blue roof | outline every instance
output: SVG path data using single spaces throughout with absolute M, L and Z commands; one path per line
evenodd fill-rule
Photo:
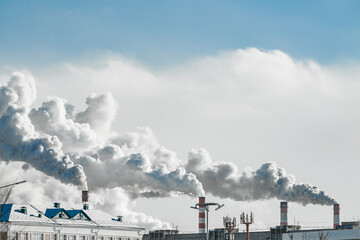
M 111 220 L 115 217 L 100 210 L 87 210 L 73 209 L 67 210 L 63 208 L 50 208 L 46 209 L 45 213 L 42 217 L 37 214 L 42 213 L 41 208 L 30 205 L 8 204 L 0 204 L 0 222 L 23 222 L 21 223 L 33 222 L 39 224 L 47 223 L 50 224 L 60 224 L 69 225 L 74 224 L 93 227 L 95 226 L 106 227 L 119 227 L 123 229 L 125 228 L 139 230 L 143 230 L 145 229 L 130 223 Z M 61 211 L 67 217 L 61 218 L 55 218 Z M 24 207 L 28 208 L 27 209 L 27 213 L 23 213 L 19 210 Z
M 9 219 L 12 207 L 13 204 L 0 204 L 0 221 L 9 221 Z
M 64 210 L 69 214 L 70 218 L 74 218 L 76 215 L 80 214 L 86 218 L 87 220 L 91 220 L 89 216 L 82 210 Z
M 49 218 L 51 218 L 55 217 L 58 213 L 63 212 L 69 217 L 71 216 L 62 208 L 55 208 L 53 209 L 46 209 L 45 216 Z
M 70 218 L 72 218 L 78 214 L 78 213 L 82 211 L 80 210 L 66 210 L 66 211 L 70 216 Z

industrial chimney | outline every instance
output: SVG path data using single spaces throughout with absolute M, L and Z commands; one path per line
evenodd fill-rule
M 286 202 L 281 202 L 280 205 L 280 210 L 281 208 L 280 215 L 280 225 L 283 226 L 287 226 L 288 224 L 288 203 Z
M 199 197 L 199 233 L 206 233 L 206 232 L 205 228 L 206 230 L 205 213 L 205 206 L 203 205 L 205 202 L 205 197 Z
M 82 191 L 82 196 L 83 210 L 89 210 L 88 197 L 88 191 Z
M 338 225 L 339 227 L 340 225 L 340 205 L 336 203 L 336 204 L 333 205 L 333 209 L 334 217 L 333 215 L 334 220 L 333 218 L 334 222 L 333 220 L 334 225 L 333 228 L 336 229 Z

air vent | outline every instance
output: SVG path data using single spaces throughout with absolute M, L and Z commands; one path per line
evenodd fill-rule
M 83 205 L 83 210 L 89 210 L 89 204 L 85 203 Z
M 25 214 L 27 214 L 27 207 L 26 206 L 22 206 L 21 208 L 21 212 Z

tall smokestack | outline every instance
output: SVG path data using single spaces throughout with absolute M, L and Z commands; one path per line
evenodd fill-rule
M 206 232 L 205 228 L 206 230 L 205 213 L 205 206 L 203 205 L 205 202 L 205 197 L 199 197 L 199 233 L 206 233 Z
M 88 202 L 88 191 L 84 190 L 83 192 L 82 190 L 82 201 L 83 203 Z
M 83 210 L 89 210 L 88 195 L 88 191 L 84 190 L 83 192 L 82 190 L 82 196 Z
M 340 205 L 336 203 L 336 204 L 333 205 L 334 214 L 334 218 L 333 220 L 334 226 L 333 226 L 335 230 L 338 227 L 336 226 L 340 226 Z
M 280 215 L 280 225 L 283 226 L 287 226 L 288 224 L 288 203 L 286 202 L 281 202 L 280 205 L 280 210 L 281 208 Z

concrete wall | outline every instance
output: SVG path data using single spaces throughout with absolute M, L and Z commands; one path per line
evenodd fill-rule
M 206 234 L 204 233 L 192 233 L 190 234 L 168 234 L 163 236 L 159 234 L 152 234 L 154 235 L 147 234 L 143 235 L 143 236 L 142 240 L 206 240 Z M 225 237 L 223 232 L 211 232 L 209 235 L 209 240 L 225 240 Z
M 282 234 L 282 239 L 285 240 L 317 240 L 321 238 L 320 236 L 323 235 L 323 239 L 330 240 L 356 240 L 360 239 L 360 230 L 358 229 L 349 229 L 345 230 L 320 230 L 300 231 Z
M 143 236 L 143 240 L 206 240 L 206 234 L 194 233 L 192 234 L 175 234 L 167 235 L 163 236 L 157 235 L 150 236 L 148 233 Z M 270 233 L 269 231 L 266 231 L 262 232 L 250 232 L 250 240 L 270 240 Z M 209 236 L 209 240 L 225 240 L 225 236 L 224 232 L 210 232 Z M 242 232 L 240 233 L 234 233 L 234 239 L 232 240 L 246 240 L 246 233 Z
M 249 237 L 250 240 L 271 240 L 270 231 L 264 231 L 262 232 L 250 232 Z M 246 233 L 244 232 L 240 232 L 242 233 L 235 233 L 234 236 L 234 240 L 246 240 Z

